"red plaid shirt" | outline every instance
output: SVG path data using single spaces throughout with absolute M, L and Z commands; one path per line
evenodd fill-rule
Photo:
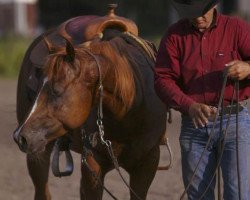
M 202 33 L 192 26 L 188 19 L 184 19 L 171 26 L 162 39 L 157 56 L 155 72 L 155 89 L 160 98 L 169 106 L 184 113 L 188 112 L 189 106 L 195 102 L 204 103 L 210 105 L 217 106 L 221 90 L 223 79 L 223 72 L 225 68 L 225 64 L 236 59 L 246 61 L 250 61 L 250 25 L 242 20 L 220 14 L 216 12 L 216 19 L 211 28 Z M 244 100 L 250 97 L 250 79 L 240 81 L 240 101 Z M 229 103 L 232 98 L 233 88 L 233 82 L 228 80 L 224 96 L 225 104 Z

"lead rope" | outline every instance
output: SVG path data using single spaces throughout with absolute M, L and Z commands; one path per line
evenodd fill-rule
M 219 159 L 218 157 L 217 162 L 215 170 L 211 179 L 208 185 L 203 193 L 199 199 L 200 200 L 204 197 L 212 183 L 213 180 L 216 174 L 216 169 L 220 169 L 219 168 L 221 161 L 223 153 L 225 146 L 225 138 L 227 137 L 228 131 L 227 132 L 230 123 L 229 123 L 230 121 L 232 109 L 232 106 L 229 112 L 229 116 L 228 114 L 226 127 L 223 131 L 222 127 L 223 113 L 223 109 L 222 109 L 221 113 L 222 113 L 220 124 L 221 128 L 220 129 L 221 133 L 224 134 L 223 143 L 222 141 L 220 150 Z M 233 104 L 234 95 L 235 89 L 235 84 L 234 86 L 234 91 L 233 89 L 232 99 L 230 105 L 231 107 Z M 218 199 L 222 198 L 220 197 L 222 196 L 218 196 Z M 220 191 L 218 191 L 219 193 L 220 195 Z M 223 106 L 221 107 L 223 108 Z
M 239 113 L 239 81 L 237 80 L 235 84 L 236 84 L 236 96 L 237 100 L 236 109 L 236 152 L 237 164 L 237 168 L 238 184 L 238 192 L 239 200 L 243 199 L 242 198 L 241 193 L 242 195 L 241 190 L 241 184 L 240 167 L 240 163 L 239 159 L 240 155 L 239 148 L 239 115 L 238 117 Z
M 220 134 L 218 147 L 217 152 L 217 164 L 220 163 L 220 155 L 221 157 L 223 152 L 222 145 L 223 147 L 224 138 L 222 137 L 223 133 L 223 114 L 220 117 Z M 221 170 L 219 166 L 218 168 L 219 164 L 215 169 L 214 174 L 213 176 L 215 176 L 216 172 L 216 168 L 218 173 L 217 172 L 218 178 L 217 176 L 218 182 L 218 195 L 217 193 L 218 200 L 221 200 Z M 213 177 L 212 176 L 211 182 L 207 187 L 204 193 L 206 193 L 206 191 L 210 186 L 212 184 L 212 180 L 215 178 Z M 225 113 L 224 112 L 224 108 L 223 102 L 222 105 L 221 106 L 221 113 Z M 234 98 L 234 91 L 233 89 L 232 99 Z M 224 95 L 223 98 L 222 102 L 224 101 Z M 228 115 L 231 116 L 231 109 L 230 111 L 230 115 Z M 231 105 L 232 105 L 233 101 L 232 100 Z M 228 121 L 231 118 L 229 117 Z M 227 131 L 227 128 L 226 129 Z
M 119 164 L 117 159 L 113 151 L 112 144 L 110 140 L 105 140 L 104 137 L 104 127 L 103 122 L 102 102 L 102 98 L 100 95 L 103 95 L 103 87 L 100 86 L 99 89 L 100 90 L 99 95 L 100 103 L 99 104 L 97 116 L 98 116 L 97 123 L 97 125 L 99 130 L 99 134 L 101 141 L 101 143 L 105 145 L 106 146 L 109 153 L 111 159 L 113 163 L 114 167 L 119 174 L 121 178 L 125 184 L 131 192 L 138 200 L 142 200 L 136 193 L 129 185 L 123 176 L 119 168 Z
M 239 157 L 240 157 L 239 152 L 239 121 L 238 117 L 239 113 L 239 81 L 236 81 L 234 87 L 233 93 L 233 97 L 234 97 L 234 92 L 236 89 L 236 150 L 237 168 L 238 186 L 238 191 L 239 200 L 242 200 L 241 182 L 240 170 L 240 166 Z M 224 141 L 222 144 L 221 152 L 220 157 L 217 164 L 216 168 L 219 168 L 220 162 L 221 164 L 222 155 L 224 150 L 225 144 L 225 139 L 227 135 L 227 132 L 231 115 L 232 107 L 231 109 L 228 118 L 228 119 L 225 131 Z M 202 196 L 201 196 L 199 200 L 200 200 L 203 198 L 211 184 L 213 179 L 215 175 L 215 172 L 210 182 Z M 231 105 L 233 105 L 233 99 L 232 97 Z
M 216 169 L 219 169 L 219 165 L 220 165 L 223 153 L 225 146 L 225 139 L 227 136 L 229 124 L 231 116 L 233 102 L 234 98 L 234 93 L 236 89 L 236 100 L 237 98 L 236 105 L 236 148 L 237 168 L 238 184 L 239 196 L 239 200 L 241 200 L 241 179 L 239 167 L 239 143 L 238 139 L 239 133 L 238 121 L 239 105 L 239 83 L 237 80 L 235 83 L 230 106 L 231 106 L 227 120 L 227 122 L 225 130 L 222 130 L 222 127 L 220 129 L 224 136 L 223 142 L 222 142 L 220 151 L 221 151 L 215 170 L 211 179 L 208 185 L 203 193 L 199 199 L 200 200 L 204 197 L 212 183 L 213 180 L 216 174 Z M 203 151 L 200 159 L 197 165 L 189 183 L 187 187 L 183 193 L 181 197 L 181 199 L 183 199 L 192 182 L 193 178 L 197 171 L 198 166 L 203 156 Z M 227 77 L 225 77 L 224 80 L 222 89 L 223 93 L 221 93 L 221 95 L 220 99 L 224 100 L 223 99 L 224 89 Z M 222 104 L 219 103 L 218 109 L 216 113 L 216 117 L 219 109 L 220 104 L 221 105 L 222 115 L 220 122 L 221 123 L 220 125 L 222 126 L 223 108 Z M 206 150 L 208 145 L 210 142 L 210 136 L 208 140 L 208 141 L 204 150 Z M 211 132 L 214 131 L 214 125 L 213 123 L 213 127 Z M 214 124 L 217 120 L 215 116 L 214 122 Z M 218 200 L 222 197 L 218 196 Z M 218 190 L 219 194 L 220 196 L 220 190 L 219 192 Z M 218 188 L 220 189 L 219 185 Z
M 118 200 L 104 185 L 102 181 L 95 171 L 92 170 L 87 161 L 87 156 L 93 153 L 90 152 L 92 151 L 90 151 L 84 146 L 83 145 L 83 150 L 81 160 L 82 164 L 86 166 L 86 167 L 90 172 L 91 174 L 94 178 L 100 185 L 114 200 Z M 84 134 L 82 131 L 82 142 L 84 139 Z
M 180 200 L 183 200 L 185 195 L 190 187 L 197 172 L 198 168 L 200 165 L 201 161 L 204 156 L 205 151 L 207 150 L 212 138 L 214 134 L 214 131 L 217 119 L 219 115 L 219 111 L 221 108 L 223 97 L 223 96 L 225 89 L 227 81 L 227 75 L 225 75 L 223 80 L 223 84 L 222 86 L 220 98 L 219 97 L 218 109 L 217 109 L 213 124 L 212 129 L 207 142 L 205 147 L 200 157 L 190 180 L 187 186 L 182 194 L 180 198 Z
M 240 167 L 239 156 L 240 158 L 239 151 L 239 122 L 238 118 L 239 112 L 239 81 L 236 81 L 234 87 L 231 104 L 230 103 L 231 107 L 227 120 L 226 128 L 224 131 L 224 140 L 222 144 L 220 157 L 217 163 L 216 169 L 219 169 L 219 165 L 220 165 L 223 153 L 225 146 L 225 139 L 227 136 L 227 132 L 231 115 L 233 102 L 234 97 L 234 93 L 236 90 L 236 150 L 237 168 L 238 186 L 238 191 L 239 200 L 243 199 L 242 198 L 241 193 L 242 195 L 241 188 L 241 180 L 240 171 Z M 211 180 L 206 189 L 202 195 L 199 199 L 200 200 L 203 198 L 207 191 L 210 186 L 211 185 L 216 173 L 214 173 Z M 219 199 L 221 198 L 220 196 Z
M 220 132 L 219 143 L 217 149 L 218 147 L 217 152 L 217 163 L 219 163 L 219 159 L 221 154 L 222 154 L 223 150 L 222 152 L 223 138 L 222 139 L 223 131 L 223 115 L 221 115 L 220 118 Z M 218 200 L 221 200 L 221 171 L 220 167 L 216 167 L 215 169 L 215 173 L 217 168 L 217 172 L 218 178 L 217 176 L 218 182 L 218 192 L 217 194 Z M 221 109 L 221 113 L 224 113 L 224 106 L 222 103 Z M 224 96 L 222 101 L 223 103 L 224 101 Z M 208 188 L 210 187 L 210 183 L 209 186 L 206 187 Z M 210 179 L 212 180 L 215 178 Z M 212 184 L 212 181 L 211 182 Z

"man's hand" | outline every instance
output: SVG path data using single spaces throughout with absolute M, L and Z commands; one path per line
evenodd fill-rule
M 228 77 L 234 80 L 242 80 L 246 78 L 246 77 L 250 75 L 250 65 L 246 62 L 241 61 L 237 60 L 233 60 L 235 61 L 232 61 L 226 64 L 225 66 L 229 68 L 227 68 L 227 73 Z
M 196 128 L 200 127 L 204 127 L 208 122 L 210 117 L 214 116 L 216 113 L 216 108 L 208 106 L 208 105 L 200 103 L 193 103 L 189 108 L 189 114 L 192 119 L 194 124 Z

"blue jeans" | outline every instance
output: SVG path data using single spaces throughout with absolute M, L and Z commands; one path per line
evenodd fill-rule
M 199 199 L 210 182 L 216 167 L 218 155 L 218 145 L 223 138 L 224 138 L 225 145 L 220 165 L 224 184 L 224 200 L 238 200 L 238 186 L 237 163 L 236 140 L 236 115 L 231 115 L 231 116 L 226 138 L 220 131 L 220 115 L 218 118 L 212 139 L 208 148 L 205 152 L 191 185 L 187 192 L 189 200 L 197 200 Z M 209 122 L 207 126 L 203 128 L 195 128 L 191 119 L 187 116 L 182 116 L 182 124 L 180 137 L 180 141 L 182 161 L 182 169 L 184 186 L 187 187 L 202 153 L 206 145 L 213 126 L 213 122 Z M 241 189 L 241 200 L 250 200 L 250 144 L 250 118 L 246 106 L 239 114 L 239 154 Z M 215 198 L 214 190 L 216 182 L 215 177 L 206 194 L 202 199 L 205 200 L 214 200 Z M 225 129 L 228 115 L 223 115 L 223 129 Z

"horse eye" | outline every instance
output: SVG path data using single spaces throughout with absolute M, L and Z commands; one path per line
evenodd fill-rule
M 64 90 L 63 87 L 62 87 L 58 84 L 53 84 L 51 87 L 51 91 L 52 95 L 56 97 L 60 97 L 63 93 Z

